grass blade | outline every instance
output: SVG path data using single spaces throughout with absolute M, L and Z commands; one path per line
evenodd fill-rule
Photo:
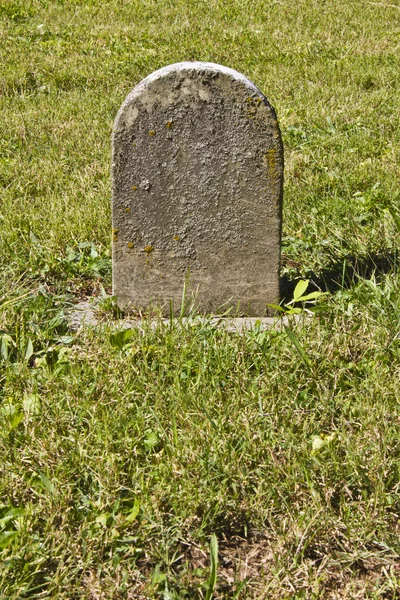
M 307 366 L 309 367 L 311 366 L 311 362 L 309 358 L 304 349 L 300 343 L 297 337 L 294 333 L 289 327 L 285 325 L 284 327 L 287 334 L 290 340 L 302 359 Z
M 210 542 L 210 550 L 211 568 L 210 577 L 208 581 L 208 585 L 207 589 L 206 600 L 211 600 L 216 586 L 217 577 L 218 559 L 218 542 L 215 534 L 212 534 Z

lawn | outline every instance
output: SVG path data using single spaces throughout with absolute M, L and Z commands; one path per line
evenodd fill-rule
M 6 599 L 195 599 L 400 598 L 400 187 L 400 4 L 398 0 L 208 0 L 0 0 L 0 415 L 0 597 Z M 310 280 L 309 289 L 327 292 L 289 328 L 232 333 L 203 320 L 163 322 L 150 314 L 140 327 L 119 334 L 118 312 L 111 294 L 111 128 L 118 109 L 131 88 L 155 69 L 184 59 L 216 62 L 243 72 L 260 88 L 277 110 L 285 151 L 282 268 L 282 302 L 289 302 L 298 280 Z M 91 296 L 100 300 L 101 326 L 72 330 L 66 317 L 72 305 Z

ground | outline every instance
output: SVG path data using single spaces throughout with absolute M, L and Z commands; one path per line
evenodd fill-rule
M 0 597 L 5 598 L 109 599 L 140 598 L 400 598 L 399 460 L 400 318 L 399 248 L 400 235 L 399 164 L 400 4 L 396 1 L 337 0 L 261 1 L 77 0 L 0 0 L 0 181 L 0 324 L 1 348 L 0 371 Z M 291 301 L 298 281 L 309 281 L 308 290 L 327 292 L 312 303 L 296 305 L 311 312 L 281 328 L 226 331 L 210 320 L 162 321 L 154 314 L 141 315 L 143 327 L 122 329 L 111 291 L 110 141 L 113 119 L 130 89 L 153 70 L 181 60 L 204 60 L 235 68 L 253 80 L 277 110 L 285 149 L 282 269 L 282 306 Z M 71 330 L 67 316 L 74 304 L 94 298 L 99 304 L 100 325 Z

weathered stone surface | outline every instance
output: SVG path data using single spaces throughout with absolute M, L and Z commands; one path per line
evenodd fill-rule
M 176 64 L 161 69 L 145 79 L 129 94 L 116 117 L 113 134 L 113 291 L 122 309 L 159 306 L 168 313 L 172 302 L 174 314 L 180 311 L 183 288 L 186 280 L 186 295 L 195 295 L 198 311 L 205 313 L 221 313 L 230 308 L 235 313 L 259 316 L 265 315 L 267 303 L 275 303 L 279 296 L 279 273 L 283 168 L 283 149 L 275 111 L 255 85 L 238 72 L 215 64 L 197 62 Z

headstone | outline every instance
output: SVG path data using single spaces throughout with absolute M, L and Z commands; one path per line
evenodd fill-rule
M 274 109 L 253 83 L 236 71 L 213 63 L 185 62 L 168 66 L 153 73 L 136 86 L 127 97 L 115 120 L 113 135 L 113 291 L 122 309 L 140 309 L 157 306 L 168 314 L 171 306 L 175 315 L 180 312 L 184 288 L 187 299 L 194 296 L 197 312 L 222 313 L 230 309 L 231 313 L 258 316 L 266 315 L 267 303 L 276 303 L 279 297 L 279 276 L 283 167 L 283 150 L 279 128 Z

